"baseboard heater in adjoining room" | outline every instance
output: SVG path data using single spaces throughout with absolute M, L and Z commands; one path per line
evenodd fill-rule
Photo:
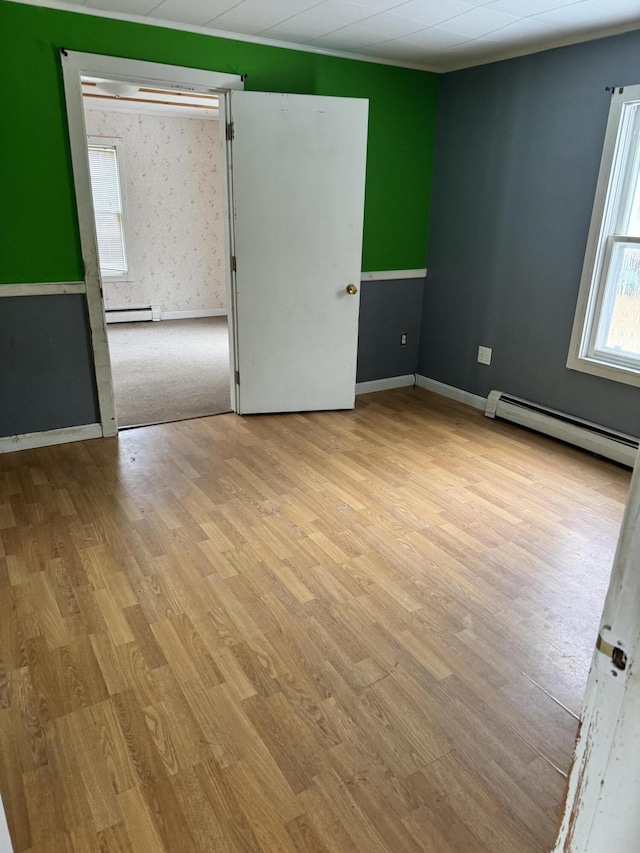
M 545 434 L 582 448 L 630 467 L 634 466 L 638 454 L 639 440 L 633 437 L 558 411 L 505 393 L 494 389 L 488 396 L 485 412 L 486 417 L 503 419 Z
M 139 321 L 148 321 L 160 319 L 159 311 L 155 312 L 152 306 L 147 307 L 120 309 L 110 309 L 105 311 L 106 321 L 108 324 L 113 323 L 123 323 Z

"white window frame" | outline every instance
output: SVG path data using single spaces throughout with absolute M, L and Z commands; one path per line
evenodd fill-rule
M 640 243 L 640 239 L 616 234 L 614 222 L 619 209 L 619 199 L 624 190 L 624 165 L 631 132 L 631 105 L 640 104 L 640 85 L 617 88 L 612 97 L 583 268 L 579 293 L 567 364 L 568 368 L 640 387 L 640 365 L 636 365 L 622 354 L 610 354 L 597 349 L 596 342 L 597 325 L 602 309 L 610 259 L 616 245 L 622 243 Z
M 91 135 L 87 139 L 88 146 L 115 148 L 116 154 L 116 165 L 118 173 L 119 188 L 120 192 L 122 225 L 124 240 L 125 257 L 127 270 L 124 275 L 105 276 L 101 271 L 102 283 L 133 283 L 135 279 L 132 262 L 132 251 L 133 241 L 131 237 L 130 221 L 127 198 L 127 177 L 125 153 L 122 138 L 118 137 L 96 136 Z

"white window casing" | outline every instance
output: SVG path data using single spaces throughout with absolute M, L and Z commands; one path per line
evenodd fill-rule
M 108 137 L 88 137 L 88 153 L 93 205 L 101 275 L 104 281 L 133 281 L 133 273 L 130 260 L 130 254 L 127 249 L 127 223 L 124 160 L 121 139 Z
M 574 369 L 640 387 L 640 85 L 618 88 L 613 95 L 606 132 L 567 366 Z

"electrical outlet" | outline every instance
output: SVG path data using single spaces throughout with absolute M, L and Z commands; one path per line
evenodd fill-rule
M 492 353 L 492 349 L 488 347 L 482 346 L 478 346 L 478 352 L 477 361 L 482 364 L 489 365 L 491 364 Z
M 406 346 L 407 344 L 407 333 L 401 333 L 400 338 L 400 346 Z

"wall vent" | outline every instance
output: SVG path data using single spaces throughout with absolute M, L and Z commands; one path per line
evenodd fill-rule
M 632 468 L 637 458 L 639 441 L 633 437 L 532 402 L 496 390 L 492 390 L 488 397 L 485 412 L 486 417 L 504 419 L 561 440 L 623 464 Z

